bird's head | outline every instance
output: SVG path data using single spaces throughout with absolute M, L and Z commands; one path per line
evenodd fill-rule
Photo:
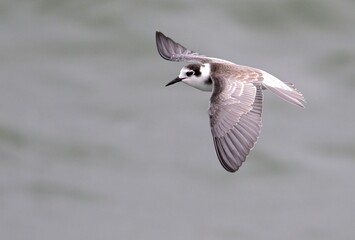
M 206 63 L 208 64 L 190 64 L 182 68 L 178 77 L 171 81 L 167 84 L 165 85 L 167 86 L 180 82 L 182 82 L 188 85 L 203 91 L 212 91 L 212 82 L 210 76 L 211 69 L 210 64 Z

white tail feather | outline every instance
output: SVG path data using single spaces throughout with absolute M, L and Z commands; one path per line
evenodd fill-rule
M 280 80 L 279 79 L 264 71 L 263 72 L 262 70 L 264 79 L 263 82 L 263 86 L 265 87 L 278 96 L 284 100 L 288 102 L 296 105 L 304 108 L 305 100 L 303 96 L 302 93 L 297 90 L 292 83 L 285 83 Z

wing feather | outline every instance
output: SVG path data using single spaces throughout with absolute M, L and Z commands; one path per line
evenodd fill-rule
M 156 41 L 157 49 L 161 57 L 167 60 L 180 62 L 181 61 L 187 62 L 210 63 L 214 62 L 225 63 L 231 63 L 231 62 L 221 59 L 208 57 L 204 55 L 198 53 L 194 51 L 190 50 L 166 36 L 162 33 L 158 31 L 156 33 Z
M 245 160 L 250 151 L 254 146 L 260 133 L 261 123 L 262 101 L 262 85 L 251 82 L 239 81 L 235 78 L 225 79 L 222 77 L 214 76 L 213 80 L 214 86 L 209 112 L 211 129 L 214 143 L 218 158 L 221 164 L 228 172 L 236 172 Z

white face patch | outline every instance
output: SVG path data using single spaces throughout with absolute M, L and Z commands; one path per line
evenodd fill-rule
M 185 67 L 183 67 L 180 72 L 179 77 L 180 78 L 187 78 L 188 77 L 186 73 L 191 71 L 193 71 L 189 69 Z M 195 73 L 193 72 L 193 74 L 191 76 Z
M 198 78 L 205 81 L 209 79 L 210 77 L 210 70 L 211 68 L 209 63 L 200 65 L 199 69 L 192 69 L 187 66 L 183 67 L 180 72 L 179 77 L 180 78 Z
M 204 64 L 199 66 L 194 64 L 193 68 L 191 64 L 182 68 L 179 75 L 179 78 L 183 79 L 182 82 L 188 85 L 203 91 L 212 91 L 212 84 L 208 81 L 210 78 L 210 68 L 211 70 L 210 64 Z

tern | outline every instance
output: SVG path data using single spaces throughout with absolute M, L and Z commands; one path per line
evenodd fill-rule
M 157 49 L 161 57 L 169 61 L 186 62 L 191 63 L 182 68 L 178 77 L 166 84 L 168 86 L 180 82 L 184 83 L 199 90 L 212 92 L 208 113 L 213 140 L 218 159 L 225 170 L 229 172 L 234 172 L 238 170 L 254 146 L 259 136 L 262 123 L 262 112 L 263 90 L 269 90 L 284 100 L 297 106 L 304 107 L 305 100 L 301 92 L 296 89 L 292 83 L 285 83 L 265 71 L 255 68 L 236 64 L 226 60 L 206 56 L 190 50 L 166 36 L 163 33 L 156 31 L 156 41 Z

